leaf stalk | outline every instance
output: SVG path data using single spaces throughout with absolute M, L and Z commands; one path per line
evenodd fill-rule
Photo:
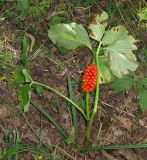
M 44 88 L 48 90 L 50 90 L 59 96 L 63 98 L 75 107 L 79 110 L 86 120 L 88 119 L 86 115 L 82 109 L 79 107 L 81 106 L 79 106 L 73 101 L 69 98 L 64 95 L 60 92 L 53 88 L 47 85 L 34 81 L 33 80 L 32 84 L 38 85 L 43 87 Z
M 89 120 L 87 121 L 86 136 L 86 143 L 89 144 L 90 140 L 91 131 L 94 118 L 96 113 L 97 113 L 98 107 L 99 93 L 99 74 L 97 74 L 96 86 L 95 99 L 94 104 L 94 108 Z M 95 63 L 97 67 L 97 70 L 99 68 L 98 59 L 98 55 L 102 44 L 100 41 L 98 48 L 96 52 L 95 59 Z

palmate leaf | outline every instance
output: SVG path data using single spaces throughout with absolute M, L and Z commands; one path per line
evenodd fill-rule
M 131 36 L 129 36 L 127 31 L 124 27 L 120 25 L 121 26 L 114 27 L 110 30 L 106 32 L 105 32 L 104 36 L 102 40 L 102 44 L 104 45 L 104 54 L 109 57 L 109 62 L 111 70 L 116 77 L 120 77 L 120 78 L 129 73 L 129 71 L 134 71 L 137 69 L 138 65 L 136 61 L 136 57 L 135 56 L 132 52 L 132 50 L 136 50 L 138 48 L 134 45 L 135 39 Z
M 48 35 L 54 44 L 58 46 L 60 48 L 71 49 L 75 49 L 77 48 L 86 46 L 87 47 L 90 49 L 92 49 L 91 43 L 87 32 L 83 26 L 79 24 L 74 23 L 66 24 L 61 23 L 63 24 L 58 24 L 54 26 L 51 27 L 48 32 Z
M 138 66 L 138 64 L 136 63 L 137 62 L 130 59 L 128 59 L 125 55 L 118 52 L 113 52 L 115 51 L 111 52 L 110 53 L 110 67 L 112 72 L 115 76 L 120 78 L 129 73 L 129 71 L 135 71 Z
M 108 62 L 108 58 L 103 56 L 99 56 L 99 65 L 98 70 L 99 74 L 98 72 L 99 76 L 99 83 L 102 84 L 106 84 L 112 82 L 114 79 L 114 77 L 110 69 Z
M 141 89 L 140 91 L 139 89 L 138 95 L 139 103 L 141 111 L 144 112 L 146 109 L 147 111 L 147 90 L 145 89 Z
M 106 21 L 108 18 L 108 16 L 106 12 L 102 12 L 102 13 L 100 16 L 99 14 L 95 17 L 93 19 L 88 28 L 89 33 L 90 37 L 94 39 L 95 40 L 100 41 L 105 31 L 105 27 L 107 26 L 107 22 Z

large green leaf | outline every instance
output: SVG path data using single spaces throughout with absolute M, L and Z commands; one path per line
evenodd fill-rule
M 112 89 L 113 89 L 119 92 L 120 91 L 127 91 L 134 85 L 134 81 L 133 78 L 129 77 L 125 77 L 120 79 L 119 78 L 113 81 L 113 83 L 111 85 Z
M 61 48 L 70 49 L 75 49 L 79 47 L 83 47 L 85 46 L 91 49 L 92 49 L 90 40 L 88 36 L 87 32 L 83 26 L 75 23 L 70 23 L 72 24 L 58 24 L 54 26 L 51 27 L 48 32 L 48 35 L 54 44 Z
M 114 78 L 114 77 L 110 69 L 108 62 L 108 58 L 103 56 L 100 56 L 99 59 L 99 68 L 98 72 L 99 76 L 99 82 L 100 84 L 104 84 L 112 82 L 112 81 Z
M 105 31 L 105 27 L 107 26 L 107 22 L 106 21 L 108 18 L 108 16 L 106 12 L 102 12 L 102 13 L 101 15 L 97 14 L 96 17 L 94 17 L 88 28 L 89 33 L 90 37 L 94 39 L 95 40 L 100 41 Z
M 104 54 L 107 56 L 109 56 L 109 62 L 111 70 L 115 76 L 120 77 L 129 73 L 129 71 L 134 71 L 137 69 L 138 65 L 136 61 L 136 57 L 132 52 L 132 51 L 137 49 L 138 48 L 134 45 L 135 39 L 131 36 L 129 36 L 127 30 L 122 26 L 116 26 L 118 27 L 114 27 L 110 30 L 106 32 L 105 32 L 104 36 L 102 40 L 102 43 L 104 47 Z
M 31 95 L 31 88 L 30 84 L 25 84 L 27 85 L 24 85 L 20 91 L 19 97 L 20 101 L 20 105 L 19 103 L 20 108 L 24 110 L 24 112 L 25 112 L 29 111 L 29 107 Z
M 129 73 L 129 71 L 135 71 L 138 66 L 137 62 L 127 58 L 125 55 L 118 52 L 111 51 L 110 54 L 110 67 L 112 72 L 115 76 L 120 78 Z
M 143 90 L 139 90 L 138 96 L 139 102 L 140 107 L 143 113 L 146 109 L 147 111 L 147 90 L 145 89 L 141 89 Z

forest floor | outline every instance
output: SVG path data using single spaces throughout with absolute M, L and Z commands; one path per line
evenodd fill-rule
M 67 76 L 71 76 L 74 90 L 75 100 L 83 104 L 83 93 L 81 89 L 81 76 L 85 67 L 91 62 L 92 55 L 88 49 L 82 48 L 75 50 L 67 51 L 63 53 L 54 46 L 47 35 L 49 27 L 56 23 L 63 22 L 65 23 L 74 22 L 82 24 L 86 27 L 88 23 L 95 14 L 104 10 L 109 14 L 109 27 L 116 26 L 120 24 L 124 25 L 130 33 L 138 40 L 137 44 L 138 50 L 134 52 L 142 65 L 143 63 L 143 56 L 145 49 L 145 40 L 147 43 L 147 34 L 143 23 L 138 20 L 137 12 L 146 5 L 143 0 L 125 0 L 113 1 L 101 0 L 100 2 L 94 1 L 82 1 L 59 0 L 55 0 L 42 10 L 38 4 L 42 1 L 36 0 L 34 6 L 35 10 L 31 9 L 29 13 L 22 14 L 22 10 L 16 6 L 16 2 L 10 1 L 0 2 L 0 52 L 6 52 L 7 63 L 0 62 L 0 78 L 4 76 L 10 77 L 13 76 L 13 69 L 21 65 L 20 59 L 22 52 L 21 42 L 24 35 L 29 34 L 28 38 L 32 43 L 32 36 L 35 41 L 33 45 L 39 48 L 37 53 L 30 64 L 31 77 L 37 81 L 52 86 L 63 93 L 68 96 Z M 108 151 L 91 151 L 83 153 L 78 153 L 74 147 L 65 143 L 64 138 L 50 122 L 31 104 L 29 112 L 25 113 L 21 112 L 17 106 L 19 101 L 16 92 L 19 88 L 14 88 L 4 80 L 0 80 L 0 154 L 7 146 L 6 138 L 12 130 L 13 135 L 19 133 L 21 143 L 42 147 L 41 140 L 52 147 L 52 160 L 72 159 L 67 155 L 71 155 L 76 160 L 147 160 L 147 149 L 110 150 Z M 147 143 L 147 111 L 140 114 L 136 90 L 133 88 L 126 92 L 116 92 L 111 89 L 110 85 L 101 85 L 100 90 L 99 110 L 95 118 L 92 130 L 91 143 L 94 146 L 118 145 Z M 39 94 L 33 91 L 31 98 L 37 105 L 41 107 L 59 124 L 66 130 L 69 135 L 74 139 L 71 111 L 69 105 L 61 98 L 49 91 L 45 91 Z M 78 145 L 82 147 L 84 144 L 85 122 L 80 113 L 77 114 L 79 133 Z M 21 160 L 30 160 L 37 159 L 35 154 L 28 152 L 24 152 L 19 155 Z M 147 68 L 141 66 L 137 71 L 142 77 L 147 73 Z M 36 138 L 36 133 L 40 139 Z M 90 99 L 92 104 L 93 98 Z

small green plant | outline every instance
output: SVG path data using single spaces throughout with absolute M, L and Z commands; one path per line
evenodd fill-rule
M 17 145 L 18 147 L 21 140 L 19 133 L 19 132 L 16 131 L 15 135 L 12 131 L 12 129 L 9 129 L 8 133 L 6 134 L 5 132 L 5 143 L 6 147 L 5 148 L 1 148 L 2 150 L 2 152 L 0 156 L 0 160 L 2 158 L 3 160 L 4 156 L 5 155 L 6 155 L 8 151 L 11 151 L 11 149 L 16 147 Z M 14 154 L 6 157 L 10 160 L 18 160 L 19 158 L 19 154 L 17 153 Z
M 0 0 L 0 6 L 1 10 L 4 5 L 4 0 Z
M 143 9 L 138 13 L 138 15 L 140 20 L 147 21 L 147 7 Z
M 1 71 L 6 71 L 6 73 L 8 69 L 9 71 L 12 65 L 11 63 L 12 63 L 13 58 L 11 54 L 10 53 L 2 52 L 0 54 L 0 67 Z
M 75 107 L 76 110 L 72 110 L 74 127 L 76 136 L 76 142 L 78 134 L 76 124 L 76 111 L 78 111 L 82 114 L 85 119 L 87 123 L 86 132 L 86 144 L 89 144 L 92 127 L 94 118 L 98 110 L 98 107 L 100 87 L 101 84 L 106 84 L 111 82 L 118 78 L 122 78 L 131 72 L 133 72 L 137 69 L 138 65 L 136 60 L 136 56 L 133 54 L 133 50 L 136 50 L 137 48 L 135 44 L 136 40 L 132 36 L 128 35 L 128 31 L 126 30 L 124 26 L 120 25 L 107 30 L 107 24 L 108 16 L 106 12 L 101 13 L 103 14 L 98 14 L 92 21 L 88 27 L 89 35 L 85 28 L 81 24 L 72 23 L 68 24 L 60 23 L 51 27 L 48 32 L 48 35 L 52 41 L 57 47 L 67 49 L 75 49 L 81 47 L 88 47 L 90 50 L 93 56 L 92 64 L 86 67 L 82 80 L 83 80 L 82 87 L 85 94 L 85 105 L 84 110 L 80 105 L 75 102 L 72 90 L 71 81 L 70 77 L 68 77 L 69 97 L 66 96 L 57 90 L 53 88 L 49 85 L 43 84 L 33 80 L 29 72 L 29 67 L 30 57 L 28 53 L 28 49 L 29 45 L 25 37 L 23 40 L 23 53 L 21 59 L 23 65 L 17 69 L 14 73 L 14 80 L 11 82 L 14 84 L 20 85 L 19 98 L 20 102 L 19 107 L 25 112 L 29 112 L 29 107 L 31 100 L 31 94 L 32 90 L 38 86 L 53 92 L 64 99 L 69 103 L 71 108 Z M 44 110 L 36 106 L 37 109 L 55 126 L 66 139 L 67 144 L 71 144 L 71 140 L 63 129 L 51 119 L 51 117 L 43 111 Z M 92 92 L 95 96 L 94 102 L 94 106 L 90 106 L 89 100 Z M 97 48 L 93 48 L 90 38 L 97 42 Z M 90 113 L 91 107 L 94 109 Z M 132 148 L 135 146 L 131 146 Z M 138 96 L 141 97 L 141 95 Z
M 15 63 L 14 63 L 17 58 L 16 54 L 8 50 L 6 45 L 5 45 L 3 41 L 0 40 L 0 79 L 3 78 L 1 79 L 6 79 L 6 78 L 11 72 L 12 71 L 15 69 Z
M 27 0 L 25 1 L 21 0 L 17 2 L 17 6 L 20 11 L 21 11 L 20 18 L 22 20 L 26 19 L 28 12 L 29 5 L 29 1 Z
M 93 5 L 98 1 L 96 0 L 84 0 L 84 5 L 88 7 L 88 6 Z
M 146 109 L 147 111 L 147 78 L 145 77 L 140 77 L 135 75 L 133 76 L 129 76 L 119 79 L 114 80 L 111 86 L 113 89 L 119 92 L 122 91 L 128 91 L 130 88 L 135 87 L 137 91 L 137 96 L 139 103 L 141 111 L 144 112 Z
M 44 10 L 52 3 L 52 0 L 43 0 L 38 3 L 37 3 L 33 0 L 20 0 L 18 1 L 17 2 L 17 7 L 20 11 L 21 12 L 20 17 L 21 20 L 25 20 L 29 14 L 30 15 L 31 15 L 35 17 L 35 18 L 42 19 L 43 14 L 47 11 Z
M 13 132 L 12 129 L 9 129 L 8 133 L 5 133 L 5 145 L 0 147 L 0 160 L 19 160 L 20 158 L 20 153 L 24 152 L 33 153 L 36 155 L 35 158 L 35 160 L 43 160 L 46 156 L 46 158 L 56 160 L 60 159 L 60 160 L 64 159 L 61 157 L 63 157 L 60 153 L 56 152 L 51 153 L 50 150 L 46 151 L 36 146 L 29 145 L 27 144 L 23 144 L 21 140 L 21 137 L 18 131 Z
M 58 24 L 62 22 L 62 17 L 58 16 L 54 16 L 52 17 L 51 18 L 49 24 L 49 26 L 52 26 Z

